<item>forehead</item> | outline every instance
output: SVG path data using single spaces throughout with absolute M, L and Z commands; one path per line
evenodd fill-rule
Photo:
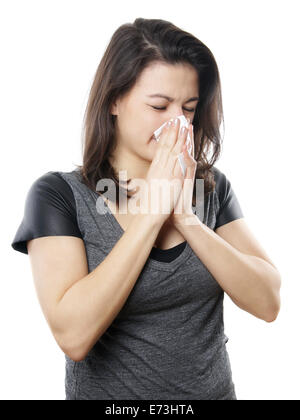
M 187 63 L 179 63 L 175 65 L 162 63 L 153 63 L 144 69 L 136 83 L 134 89 L 136 94 L 150 95 L 159 92 L 172 97 L 181 96 L 185 96 L 189 94 L 193 95 L 198 93 L 198 74 L 195 68 L 191 65 Z

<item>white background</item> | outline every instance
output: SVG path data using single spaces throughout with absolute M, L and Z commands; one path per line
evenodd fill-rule
M 230 339 L 227 345 L 238 399 L 253 400 L 300 400 L 299 331 L 299 209 L 299 74 L 299 1 L 286 0 L 234 1 L 192 0 L 188 1 L 110 2 L 82 0 L 20 1 L 1 1 L 0 19 L 1 63 L 1 180 L 2 203 L 1 208 L 1 298 L 0 399 L 64 399 L 64 355 L 56 343 L 44 318 L 36 296 L 28 256 L 14 251 L 10 245 L 22 218 L 26 194 L 35 179 L 50 170 L 70 171 L 81 162 L 81 131 L 85 107 L 91 83 L 99 62 L 113 33 L 121 24 L 134 21 L 137 17 L 165 19 L 192 33 L 211 49 L 219 67 L 223 96 L 225 131 L 222 156 L 216 164 L 228 177 L 237 196 L 249 226 L 281 273 L 282 281 L 280 314 L 275 322 L 267 323 L 240 309 L 225 295 L 225 332 Z

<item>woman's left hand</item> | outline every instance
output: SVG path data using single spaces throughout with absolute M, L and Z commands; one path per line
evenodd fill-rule
M 197 164 L 196 160 L 194 158 L 194 141 L 193 128 L 192 124 L 189 124 L 189 132 L 192 143 L 192 150 L 190 155 L 185 145 L 182 151 L 184 157 L 184 161 L 186 166 L 186 172 L 182 189 L 181 193 L 172 213 L 169 215 L 168 222 L 176 227 L 176 225 L 184 223 L 187 218 L 194 214 L 192 208 L 192 203 L 194 183 Z

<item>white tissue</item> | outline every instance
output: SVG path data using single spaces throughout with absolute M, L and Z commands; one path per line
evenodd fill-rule
M 182 171 L 182 172 L 185 177 L 186 167 L 184 160 L 183 153 L 178 154 L 178 160 L 180 164 Z M 182 126 L 184 126 L 188 128 L 189 125 L 187 120 L 184 115 L 181 115 L 177 117 L 180 122 L 180 124 L 179 131 Z M 159 141 L 159 137 L 161 133 L 163 128 L 167 123 L 169 121 L 167 121 L 154 132 L 154 137 L 156 141 Z M 192 144 L 189 132 L 188 132 L 186 141 L 188 153 L 191 155 L 192 151 Z

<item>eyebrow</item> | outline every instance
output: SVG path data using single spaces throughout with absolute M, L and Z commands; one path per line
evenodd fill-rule
M 169 97 L 165 95 L 159 93 L 155 93 L 157 94 L 148 95 L 148 97 L 160 97 L 166 99 L 170 102 L 171 102 L 175 99 L 170 97 Z M 184 103 L 192 102 L 201 99 L 198 97 L 193 97 L 189 99 Z

